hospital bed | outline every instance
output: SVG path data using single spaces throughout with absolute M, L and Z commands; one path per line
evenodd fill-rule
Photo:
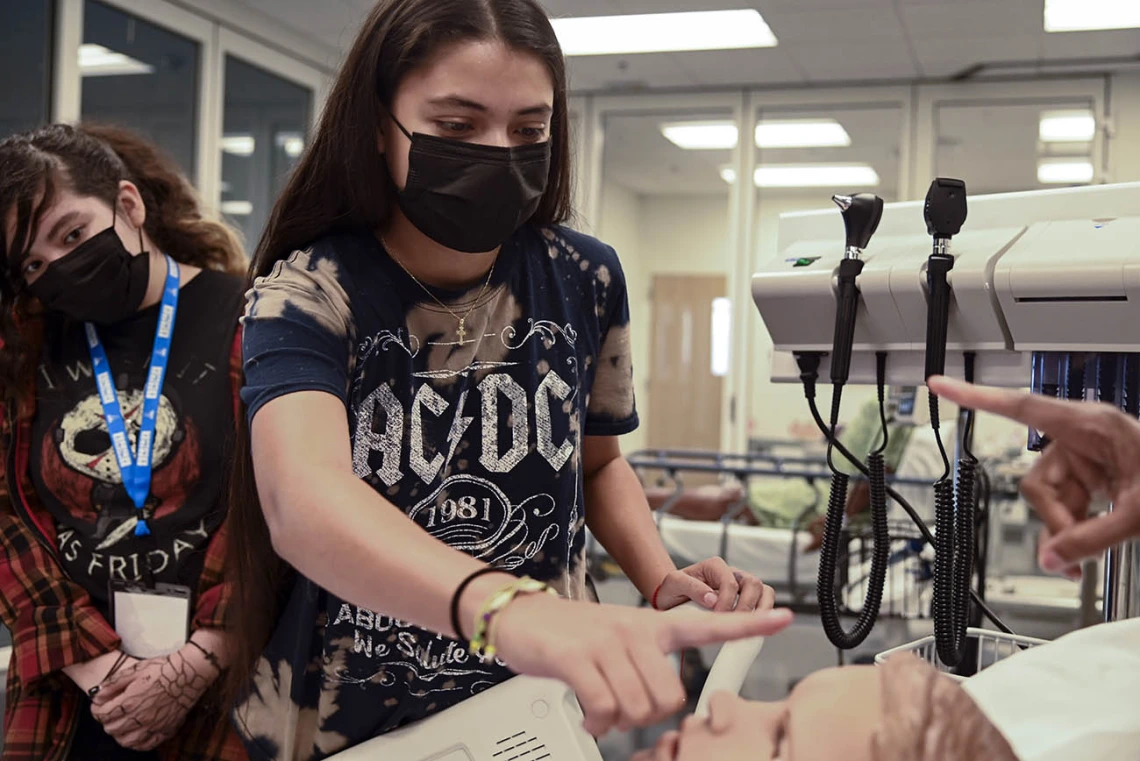
M 831 474 L 821 456 L 776 455 L 766 451 L 741 454 L 680 450 L 648 450 L 631 454 L 627 459 L 645 482 L 657 475 L 657 482 L 673 484 L 675 496 L 654 512 L 658 528 L 666 548 L 679 565 L 688 565 L 712 557 L 722 557 L 731 565 L 758 577 L 776 590 L 778 603 L 805 614 L 817 613 L 816 582 L 818 575 L 818 553 L 806 551 L 813 539 L 806 526 L 821 511 L 820 501 L 811 497 L 786 526 L 749 525 L 741 519 L 764 514 L 764 505 L 756 505 L 754 483 L 778 481 L 804 483 L 817 494 L 830 483 Z M 891 514 L 892 560 L 881 610 L 883 617 L 905 619 L 929 617 L 931 588 L 930 575 L 931 552 L 915 529 L 898 513 Z M 840 559 L 838 595 L 844 615 L 854 615 L 861 611 L 872 546 L 870 528 L 856 517 L 845 530 Z M 684 491 L 689 477 L 710 475 L 744 485 L 738 503 L 730 507 L 719 521 L 693 521 L 671 515 L 671 507 Z M 897 475 L 888 479 L 896 488 L 911 491 L 917 506 L 929 492 L 935 463 L 929 457 L 907 457 Z M 605 568 L 602 549 L 591 540 L 592 569 Z M 979 521 L 979 546 L 984 547 L 988 540 L 988 521 Z M 983 580 L 985 562 L 978 568 Z

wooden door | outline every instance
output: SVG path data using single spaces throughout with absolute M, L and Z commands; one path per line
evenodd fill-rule
M 726 296 L 726 278 L 722 275 L 660 275 L 654 277 L 652 296 L 652 343 L 650 352 L 648 446 L 653 449 L 720 450 L 723 379 L 713 374 L 711 361 L 712 345 L 712 307 L 715 299 Z

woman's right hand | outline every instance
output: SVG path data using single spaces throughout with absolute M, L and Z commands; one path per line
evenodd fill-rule
M 630 607 L 569 601 L 542 594 L 517 598 L 499 614 L 495 638 L 500 657 L 515 672 L 531 676 L 557 678 L 572 687 L 586 716 L 585 729 L 597 738 L 615 728 L 622 730 L 655 724 L 678 712 L 687 700 L 680 676 L 666 654 L 685 648 L 777 633 L 791 623 L 792 615 L 788 610 L 724 613 L 713 613 L 684 608 L 666 613 Z

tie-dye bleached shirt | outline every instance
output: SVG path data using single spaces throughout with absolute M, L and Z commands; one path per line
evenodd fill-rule
M 282 261 L 251 290 L 244 324 L 245 398 L 251 419 L 269 400 L 298 391 L 326 391 L 344 401 L 350 426 L 354 472 L 436 538 L 492 564 L 550 582 L 565 596 L 585 598 L 582 436 L 620 435 L 636 428 L 629 343 L 629 309 L 624 278 L 614 251 L 592 238 L 566 229 L 525 227 L 503 247 L 489 286 L 464 293 L 434 292 L 452 311 L 442 308 L 389 257 L 370 233 L 336 235 Z M 255 675 L 255 691 L 234 713 L 254 759 L 316 760 L 457 703 L 511 676 L 501 663 L 476 660 L 458 643 L 374 611 L 355 607 L 301 577 Z M 468 313 L 464 340 L 459 340 L 457 317 Z

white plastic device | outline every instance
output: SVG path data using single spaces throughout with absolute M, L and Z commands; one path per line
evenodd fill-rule
M 976 379 L 983 384 L 1022 387 L 1029 384 L 1031 352 L 1137 352 L 1140 318 L 1140 183 L 970 197 L 967 224 L 950 246 L 956 262 L 950 276 L 952 295 L 946 371 L 962 378 L 963 351 L 976 352 Z M 873 242 L 864 253 L 865 266 L 858 281 L 861 294 L 849 383 L 875 383 L 875 351 L 888 351 L 887 382 L 894 385 L 922 385 L 925 379 L 926 265 L 931 246 L 920 201 L 888 204 Z M 841 217 L 831 210 L 784 215 L 780 220 L 779 253 L 753 277 L 753 297 L 773 341 L 772 381 L 798 383 L 801 379 L 792 352 L 830 352 L 835 310 L 835 273 L 843 254 Z M 829 377 L 828 359 L 824 356 L 819 378 Z
M 571 689 L 558 680 L 519 676 L 483 692 L 433 716 L 361 744 L 331 757 L 331 761 L 603 761 L 595 740 L 583 729 L 583 713 Z M 712 694 L 722 691 L 739 692 L 749 668 L 761 650 L 765 638 L 759 637 L 724 644 L 716 659 L 698 701 L 697 715 L 707 715 L 708 702 Z

